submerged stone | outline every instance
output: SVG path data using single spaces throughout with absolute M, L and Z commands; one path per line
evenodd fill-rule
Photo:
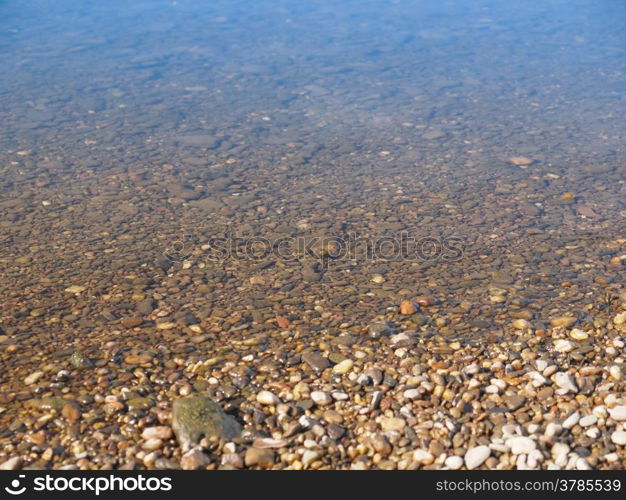
M 241 432 L 241 426 L 234 418 L 226 414 L 218 404 L 209 398 L 201 396 L 193 396 L 177 400 L 173 403 L 173 415 L 172 428 L 181 447 L 186 451 L 198 444 L 203 437 L 209 438 L 213 437 L 231 440 L 239 436 Z

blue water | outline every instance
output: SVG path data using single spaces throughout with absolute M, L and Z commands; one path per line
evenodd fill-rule
M 511 271 L 524 283 L 540 263 L 550 259 L 549 274 L 592 282 L 599 274 L 620 280 L 609 260 L 624 254 L 626 98 L 626 3 L 608 0 L 478 1 L 162 1 L 126 2 L 116 1 L 3 1 L 0 6 L 0 176 L 5 254 L 10 258 L 28 253 L 33 244 L 52 245 L 65 228 L 70 234 L 66 259 L 49 249 L 43 262 L 62 273 L 86 247 L 107 246 L 101 235 L 114 240 L 131 231 L 143 244 L 123 243 L 123 251 L 151 262 L 162 253 L 162 241 L 188 231 L 200 242 L 232 224 L 253 235 L 288 224 L 334 233 L 343 224 L 367 234 L 406 229 L 423 235 L 457 234 L 467 245 L 465 266 L 438 270 L 453 280 L 476 272 Z M 179 184 L 193 191 L 188 196 L 171 188 Z M 510 157 L 524 157 L 523 165 L 512 164 Z

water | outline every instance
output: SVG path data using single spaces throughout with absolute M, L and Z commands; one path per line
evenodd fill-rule
M 148 293 L 153 285 L 123 282 L 159 278 L 188 261 L 204 276 L 195 280 L 211 292 L 210 306 L 238 311 L 261 309 L 261 318 L 274 313 L 258 302 L 274 291 L 289 290 L 304 303 L 321 293 L 337 309 L 356 307 L 357 315 L 381 312 L 397 303 L 399 290 L 430 293 L 459 304 L 468 299 L 481 303 L 489 286 L 504 285 L 540 302 L 538 321 L 553 311 L 582 307 L 591 292 L 599 294 L 623 279 L 624 236 L 626 9 L 622 1 L 477 2 L 376 1 L 350 2 L 210 2 L 3 2 L 0 6 L 0 121 L 1 251 L 7 323 L 37 307 L 61 321 L 53 309 L 66 301 L 62 289 L 76 283 L 90 287 L 92 297 L 110 296 L 119 285 L 122 304 L 134 288 Z M 236 255 L 212 255 L 206 244 L 214 237 L 263 237 L 273 242 L 282 237 L 365 238 L 370 243 L 403 234 L 426 246 L 424 252 L 408 255 L 341 255 L 308 265 L 302 252 L 294 259 L 264 259 L 269 267 Z M 198 308 L 205 293 L 187 284 L 166 293 L 173 309 L 189 303 Z M 84 317 L 100 307 L 94 298 L 72 317 L 96 329 L 100 321 Z M 500 325 L 501 310 L 479 305 L 482 324 Z M 375 287 L 369 278 L 378 271 L 387 277 L 387 285 Z M 451 238 L 463 252 L 446 256 L 443 249 Z M 475 320 L 459 322 L 459 330 L 479 330 Z M 264 282 L 250 287 L 247 280 L 252 275 L 265 274 Z M 511 157 L 528 158 L 529 164 L 513 165 Z

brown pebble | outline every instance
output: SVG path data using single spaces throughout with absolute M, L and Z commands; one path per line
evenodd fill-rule
M 75 404 L 71 403 L 68 403 L 63 406 L 61 413 L 66 420 L 69 424 L 76 422 L 81 416 L 81 412 L 79 408 Z
M 257 467 L 267 468 L 271 467 L 274 463 L 275 454 L 273 450 L 265 448 L 264 449 L 260 448 L 250 447 L 246 452 L 244 460 L 246 466 L 248 467 L 259 466 Z
M 400 313 L 404 315 L 411 315 L 416 313 L 418 309 L 417 305 L 407 300 L 405 300 L 401 302 L 400 307 Z

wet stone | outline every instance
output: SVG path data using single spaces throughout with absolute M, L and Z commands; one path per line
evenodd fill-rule
M 172 422 L 172 428 L 183 450 L 187 450 L 198 444 L 203 437 L 212 438 L 212 437 L 230 440 L 239 436 L 241 432 L 241 426 L 234 418 L 226 414 L 219 405 L 212 400 L 202 396 L 193 396 L 176 400 L 173 405 Z
M 330 362 L 327 359 L 316 353 L 311 352 L 307 352 L 302 355 L 302 360 L 312 368 L 316 373 L 320 373 L 330 366 Z
M 85 355 L 79 351 L 75 351 L 69 358 L 70 363 L 76 368 L 81 370 L 86 369 L 93 367 L 92 361 Z

